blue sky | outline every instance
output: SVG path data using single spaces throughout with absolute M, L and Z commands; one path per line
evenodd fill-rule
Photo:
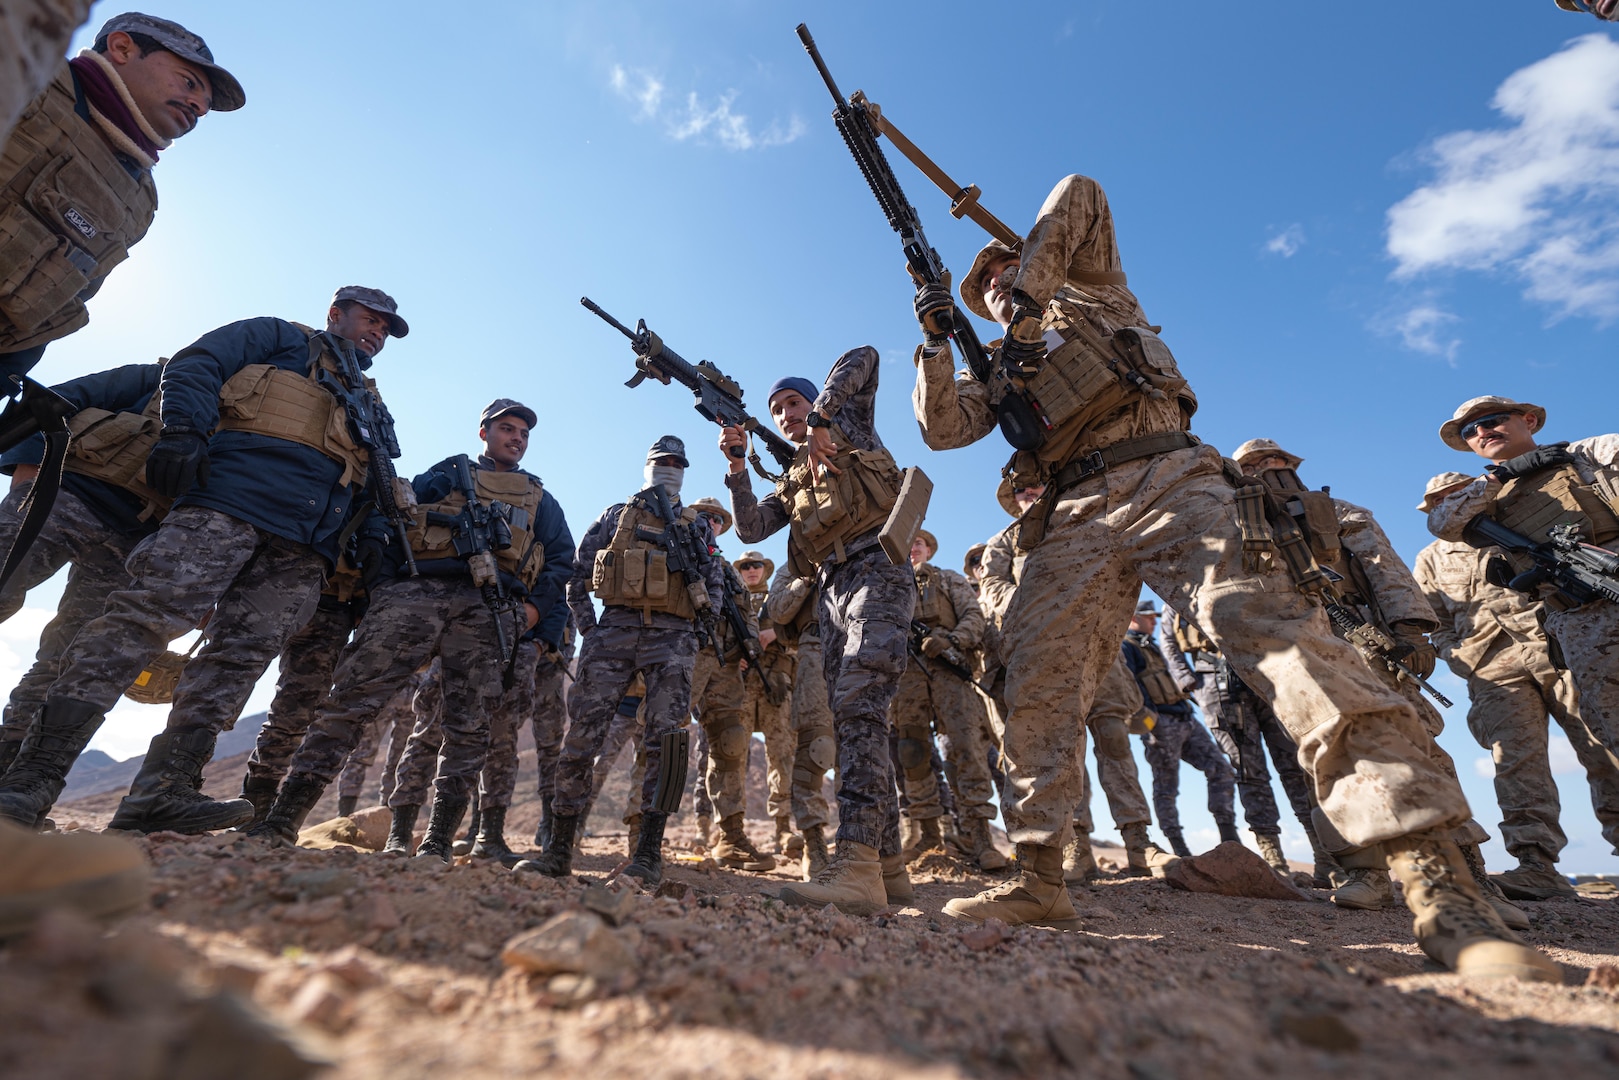
M 414 332 L 381 353 L 375 370 L 399 424 L 406 473 L 473 446 L 478 410 L 495 395 L 522 398 L 541 416 L 528 461 L 566 508 L 577 533 L 606 505 L 638 488 L 644 447 L 665 431 L 685 437 L 694 455 L 687 496 L 721 492 L 715 434 L 676 387 L 623 388 L 631 357 L 621 337 L 577 306 L 586 293 L 629 324 L 642 316 L 689 360 L 710 359 L 751 389 L 754 406 L 780 373 L 820 378 L 841 350 L 870 343 L 884 354 L 880 429 L 902 463 L 921 463 L 939 486 L 931 519 L 945 566 L 1006 523 L 992 492 L 1007 449 L 995 439 L 943 455 L 924 450 L 910 412 L 911 292 L 896 244 L 831 125 L 827 95 L 792 31 L 806 19 L 845 94 L 861 87 L 952 174 L 983 186 L 985 205 L 1020 230 L 1061 175 L 1084 171 L 1109 191 L 1129 279 L 1201 397 L 1196 433 L 1224 449 L 1266 435 L 1304 456 L 1303 479 L 1373 509 L 1409 560 L 1428 539 L 1414 506 L 1429 475 L 1473 463 L 1442 446 L 1434 432 L 1460 400 L 1491 391 L 1545 404 L 1554 439 L 1613 430 L 1615 320 L 1619 302 L 1619 34 L 1549 3 L 1309 5 L 1001 4 L 999 27 L 971 5 L 482 4 L 478 20 L 420 2 L 217 4 L 175 0 L 156 9 L 200 32 L 248 91 L 246 109 L 207 117 L 159 163 L 160 212 L 150 234 L 92 304 L 90 327 L 51 348 L 37 374 L 49 380 L 170 354 L 213 326 L 259 314 L 318 321 L 335 286 L 362 282 L 394 293 Z M 962 272 L 984 239 L 975 226 L 949 218 L 944 197 L 895 154 L 894 166 L 946 263 Z M 1563 775 L 1571 868 L 1614 870 L 1576 776 Z M 1489 791 L 1459 705 L 1444 737 L 1488 826 Z M 121 756 L 141 748 L 161 713 L 125 704 L 97 743 Z M 44 613 L 27 611 L 4 628 L 4 646 L 25 655 Z M 36 591 L 33 605 L 54 605 L 55 584 Z M 99 3 L 91 27 L 122 9 Z

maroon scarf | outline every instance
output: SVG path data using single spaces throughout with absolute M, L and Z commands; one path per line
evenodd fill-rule
M 91 59 L 77 56 L 69 62 L 90 105 L 109 120 L 155 162 L 161 149 L 141 129 L 130 109 L 105 71 Z

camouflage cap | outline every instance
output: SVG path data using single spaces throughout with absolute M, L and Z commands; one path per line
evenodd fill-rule
M 767 579 L 775 572 L 775 563 L 760 551 L 751 549 L 743 552 L 740 557 L 732 563 L 732 567 L 740 571 L 745 563 L 762 563 L 765 570 L 765 575 Z
M 505 398 L 497 398 L 484 409 L 480 418 L 480 427 L 486 427 L 494 420 L 506 415 L 515 415 L 523 419 L 532 430 L 537 424 L 537 415 L 533 410 L 513 399 Z
M 1447 489 L 1472 482 L 1476 477 L 1457 471 L 1448 471 L 1439 474 L 1430 479 L 1425 487 L 1423 500 L 1417 506 L 1418 510 L 1426 513 L 1432 510 L 1438 501 L 1437 497 Z
M 113 17 L 102 26 L 95 39 L 98 43 L 114 32 L 146 35 L 177 56 L 202 68 L 208 75 L 212 90 L 212 111 L 225 112 L 239 110 L 245 103 L 245 92 L 234 76 L 214 62 L 213 55 L 203 39 L 176 22 L 136 12 L 128 12 Z
M 1506 397 L 1487 395 L 1468 400 L 1456 409 L 1451 419 L 1443 424 L 1439 430 L 1440 437 L 1447 446 L 1462 452 L 1472 452 L 1472 449 L 1460 435 L 1460 429 L 1472 420 L 1494 412 L 1515 413 L 1528 413 L 1536 417 L 1536 432 L 1544 427 L 1547 416 L 1545 408 L 1537 405 L 1518 402 Z
M 971 580 L 973 576 L 973 567 L 980 562 L 987 547 L 986 543 L 979 543 L 970 547 L 964 555 L 963 574 Z
M 1287 460 L 1290 468 L 1297 468 L 1305 459 L 1287 451 L 1273 440 L 1262 438 L 1247 440 L 1234 451 L 1232 457 L 1239 465 L 1246 464 L 1249 459 L 1272 455 L 1280 456 Z
M 918 528 L 915 534 L 915 539 L 920 539 L 927 545 L 930 551 L 930 556 L 937 553 L 939 544 L 936 537 L 929 530 Z
M 966 274 L 959 282 L 958 291 L 965 306 L 974 313 L 987 320 L 996 321 L 984 302 L 979 281 L 991 262 L 1003 256 L 1017 256 L 1016 252 L 999 240 L 991 240 L 978 253 Z
M 722 523 L 717 535 L 722 535 L 731 528 L 734 520 L 730 511 L 714 497 L 703 497 L 690 504 L 690 508 L 718 519 Z
M 338 288 L 331 303 L 336 304 L 341 301 L 352 301 L 386 316 L 389 323 L 389 333 L 397 339 L 408 335 L 409 327 L 405 320 L 398 315 L 397 303 L 390 295 L 378 289 L 354 285 L 349 285 Z
M 674 457 L 678 459 L 681 467 L 689 467 L 683 440 L 673 435 L 664 435 L 654 442 L 647 453 L 646 464 L 651 464 L 661 457 Z

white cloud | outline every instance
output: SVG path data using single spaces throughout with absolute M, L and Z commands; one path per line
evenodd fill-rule
M 1264 248 L 1266 252 L 1279 255 L 1284 258 L 1291 258 L 1306 243 L 1303 227 L 1297 222 L 1289 225 L 1268 240 Z
M 1417 301 L 1405 311 L 1392 319 L 1388 329 L 1397 334 L 1405 347 L 1414 351 L 1441 357 L 1454 367 L 1461 340 L 1450 332 L 1449 328 L 1458 321 L 1458 317 L 1442 308 L 1429 297 Z
M 1493 781 L 1495 774 L 1495 767 L 1492 757 L 1477 757 L 1473 759 L 1473 770 L 1479 777 Z
M 1566 736 L 1554 730 L 1549 734 L 1548 747 L 1548 755 L 1550 767 L 1554 776 L 1585 777 L 1585 771 Z
M 706 104 L 696 91 L 688 92 L 683 107 L 665 105 L 665 82 L 652 73 L 641 70 L 629 70 L 615 63 L 609 73 L 609 85 L 614 92 L 637 107 L 635 119 L 639 121 L 658 120 L 669 137 L 677 141 L 711 141 L 731 150 L 749 150 L 783 145 L 799 138 L 806 131 L 803 121 L 795 115 L 784 124 L 774 119 L 760 131 L 750 124 L 748 116 L 733 110 L 739 92 L 728 89 L 711 104 Z
M 1521 281 L 1526 297 L 1553 308 L 1554 316 L 1584 315 L 1606 322 L 1619 317 L 1619 43 L 1601 33 L 1575 39 L 1559 52 L 1515 72 L 1501 84 L 1490 104 L 1509 123 L 1489 130 L 1454 132 L 1434 140 L 1423 152 L 1437 175 L 1388 210 L 1387 252 L 1395 259 L 1397 280 L 1440 269 L 1506 272 Z

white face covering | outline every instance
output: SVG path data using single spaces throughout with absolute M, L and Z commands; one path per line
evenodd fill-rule
M 647 486 L 660 485 L 671 498 L 678 498 L 681 490 L 685 469 L 681 467 L 647 464 L 644 470 L 644 479 Z

